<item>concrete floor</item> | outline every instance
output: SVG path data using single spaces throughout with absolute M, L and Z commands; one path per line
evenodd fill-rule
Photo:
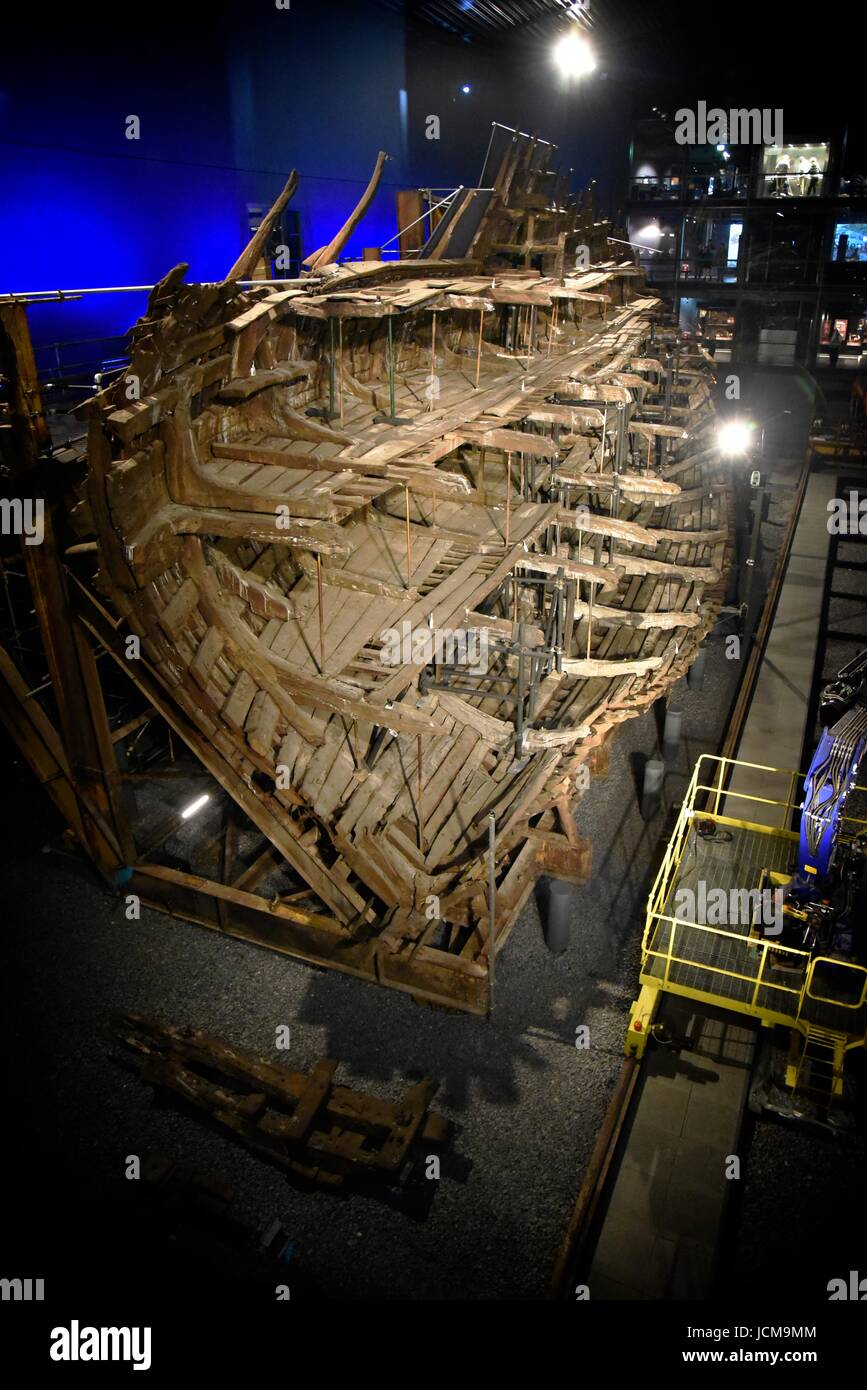
M 816 472 L 809 479 L 772 628 L 736 757 L 743 762 L 799 771 L 801 761 L 820 630 L 825 576 L 830 540 L 827 503 L 837 493 L 834 473 Z M 745 795 L 785 800 L 787 795 L 786 778 L 769 779 L 767 773 L 739 768 L 730 785 L 740 796 L 727 797 L 724 809 L 728 815 L 765 824 L 781 825 L 780 808 L 742 801 Z
M 652 1047 L 646 1058 L 623 1156 L 588 1278 L 590 1298 L 704 1300 L 711 1295 L 715 1272 L 715 1256 L 731 1186 L 732 1158 L 739 1156 L 741 1131 L 754 1049 L 754 1028 L 722 1011 L 697 1009 L 685 998 L 668 998 L 664 1012 L 666 1027 L 678 1046 Z M 680 1040 L 688 1040 L 688 1048 L 680 1049 Z

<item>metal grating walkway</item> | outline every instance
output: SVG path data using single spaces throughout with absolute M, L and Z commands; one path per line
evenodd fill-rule
M 690 923 L 659 920 L 648 946 L 653 953 L 645 964 L 644 974 L 653 981 L 667 977 L 668 984 L 795 1016 L 807 968 L 799 963 L 796 968 L 775 964 L 773 956 L 767 957 L 762 971 L 762 954 L 751 934 L 750 912 L 730 912 L 718 931 L 699 929 L 707 924 L 707 901 L 714 889 L 737 894 L 759 887 L 762 869 L 788 873 L 797 847 L 796 840 L 737 827 L 719 827 L 714 838 L 702 837 L 693 826 L 664 907 L 665 913 L 683 918 L 676 910 L 679 892 L 685 889 L 694 894 L 695 910 L 688 914 Z M 667 959 L 674 932 L 673 961 Z M 755 988 L 761 970 L 762 984 Z

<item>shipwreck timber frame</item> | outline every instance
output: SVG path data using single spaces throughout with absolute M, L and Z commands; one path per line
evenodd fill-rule
M 606 231 L 548 170 L 545 150 L 513 140 L 480 218 L 469 189 L 426 261 L 333 265 L 356 219 L 351 216 L 302 282 L 241 289 L 263 228 L 221 284 L 188 287 L 178 266 L 153 290 L 147 316 L 133 330 L 130 371 L 81 409 L 88 426 L 85 482 L 77 458 L 56 454 L 27 471 L 45 442 L 22 454 L 24 477 L 43 475 L 48 506 L 44 544 L 24 554 L 55 713 L 54 723 L 10 657 L 0 657 L 0 715 L 106 881 L 177 917 L 449 1007 L 482 1015 L 490 1009 L 495 959 L 541 873 L 585 883 L 592 851 L 573 822 L 582 771 L 603 775 L 613 731 L 662 696 L 686 669 L 719 610 L 731 528 L 725 477 L 712 445 L 707 363 L 680 348 L 632 263 L 607 260 Z M 201 873 L 153 860 L 128 813 L 126 789 L 139 774 L 117 765 L 121 732 L 145 716 L 110 722 L 102 685 L 116 667 L 228 799 L 216 872 Z M 382 629 L 466 626 L 483 631 L 494 657 L 482 674 L 403 650 L 396 667 L 385 658 Z M 243 868 L 237 857 L 238 818 L 260 834 L 264 848 Z M 292 871 L 290 891 L 257 892 L 278 862 Z M 582 237 L 598 257 L 589 273 L 566 268 Z M 274 208 L 292 196 L 293 175 Z

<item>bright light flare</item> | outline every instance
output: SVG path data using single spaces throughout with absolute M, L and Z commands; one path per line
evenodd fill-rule
M 754 430 L 752 425 L 743 421 L 734 420 L 721 425 L 717 432 L 717 443 L 721 453 L 730 457 L 747 454 L 752 444 Z
M 206 793 L 197 798 L 181 811 L 181 817 L 184 821 L 190 818 L 203 808 L 206 803 L 210 800 L 210 794 Z
M 659 240 L 663 234 L 662 230 L 657 223 L 649 223 L 636 232 L 636 240 L 651 242 Z
M 564 77 L 579 77 L 587 75 L 596 69 L 597 63 L 591 46 L 583 34 L 575 32 L 566 35 L 557 42 L 553 50 L 553 60 Z

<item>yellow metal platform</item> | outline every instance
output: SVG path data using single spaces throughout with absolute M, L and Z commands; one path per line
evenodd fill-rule
M 660 994 L 668 992 L 752 1016 L 767 1026 L 782 1025 L 795 1030 L 787 1084 L 811 1089 L 810 1075 L 823 1068 L 823 1088 L 839 1095 L 846 1052 L 867 1042 L 867 969 L 844 960 L 821 956 L 780 944 L 774 922 L 758 920 L 757 906 L 772 899 L 746 896 L 765 890 L 768 894 L 788 881 L 794 868 L 799 835 L 788 827 L 800 803 L 802 774 L 705 754 L 698 761 L 649 898 L 642 946 L 641 995 L 632 1008 L 626 1044 L 627 1054 L 642 1055 Z M 762 784 L 768 794 L 760 796 L 731 788 L 733 773 L 749 768 L 748 785 Z M 849 815 L 841 821 L 841 840 L 867 830 L 867 821 Z M 722 912 L 721 924 L 713 924 L 716 912 Z

